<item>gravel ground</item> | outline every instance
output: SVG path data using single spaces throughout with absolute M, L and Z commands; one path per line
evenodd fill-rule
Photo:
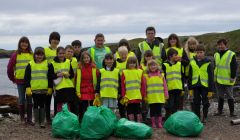
M 151 138 L 153 140 L 165 139 L 168 140 L 177 140 L 186 139 L 193 140 L 191 139 L 198 140 L 204 139 L 215 140 L 239 140 L 240 129 L 240 125 L 231 125 L 230 122 L 233 119 L 238 119 L 236 118 L 230 118 L 227 104 L 225 102 L 224 110 L 225 114 L 222 116 L 217 116 L 219 117 L 213 116 L 213 114 L 217 108 L 217 104 L 213 101 L 210 108 L 208 121 L 205 126 L 203 132 L 197 137 L 179 137 L 169 134 L 163 129 L 155 129 Z M 45 140 L 50 139 L 56 139 L 51 136 L 51 126 L 48 125 L 45 129 L 40 129 L 39 127 L 35 126 L 28 126 L 24 124 L 21 124 L 16 114 L 11 116 L 13 117 L 9 118 L 1 118 L 0 121 L 0 140 L 7 140 L 5 139 L 14 140 L 20 140 L 37 139 L 41 139 Z M 240 104 L 236 102 L 236 112 L 239 117 L 240 117 Z M 121 140 L 120 138 L 110 137 L 107 139 L 116 140 Z

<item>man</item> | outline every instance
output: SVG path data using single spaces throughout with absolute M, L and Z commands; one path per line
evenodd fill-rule
M 147 27 L 146 30 L 146 39 L 143 41 L 139 43 L 139 46 L 136 53 L 135 54 L 137 55 L 138 61 L 142 63 L 144 59 L 144 52 L 148 50 L 152 50 L 153 53 L 155 58 L 160 66 L 161 66 L 163 61 L 166 60 L 166 55 L 165 51 L 163 47 L 164 46 L 163 41 L 160 37 L 155 37 L 156 33 L 156 31 L 154 27 Z
M 228 49 L 227 45 L 227 41 L 225 39 L 221 39 L 217 41 L 218 52 L 216 52 L 214 56 L 215 62 L 214 78 L 216 85 L 216 89 L 218 97 L 218 111 L 214 114 L 218 116 L 223 114 L 224 96 L 225 93 L 227 96 L 229 109 L 230 111 L 230 117 L 235 117 L 236 115 L 234 112 L 234 106 L 233 87 L 232 87 L 235 83 L 236 79 L 237 67 L 236 54 L 232 51 Z
M 104 45 L 105 39 L 104 40 L 104 35 L 102 33 L 98 33 L 95 37 L 95 45 L 88 49 L 88 53 L 89 53 L 96 64 L 97 68 L 100 69 L 102 68 L 102 62 L 104 58 L 105 54 L 106 54 L 111 52 L 110 48 Z

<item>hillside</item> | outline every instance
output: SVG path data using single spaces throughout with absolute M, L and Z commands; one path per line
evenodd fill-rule
M 14 51 L 12 50 L 8 50 L 0 49 L 0 58 L 9 58 Z

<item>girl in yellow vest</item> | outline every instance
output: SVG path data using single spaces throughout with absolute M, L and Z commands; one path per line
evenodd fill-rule
M 116 62 L 114 59 L 113 55 L 111 53 L 107 53 L 109 54 L 106 54 L 103 60 L 103 67 L 104 68 L 100 69 L 100 73 L 98 77 L 96 90 L 96 94 L 98 97 L 98 95 L 100 96 L 100 100 L 102 104 L 111 109 L 115 112 L 117 107 L 117 99 L 119 95 L 120 87 L 121 82 L 120 81 L 119 69 L 115 68 L 116 66 Z
M 168 49 L 167 47 L 166 52 L 167 54 L 170 48 L 175 49 L 178 53 L 177 57 L 177 61 L 181 62 L 183 71 L 185 74 L 185 68 L 189 63 L 189 59 L 185 51 L 181 45 L 180 41 L 177 35 L 175 34 L 170 34 L 168 38 Z M 180 107 L 177 109 L 182 110 L 183 110 L 184 98 L 184 93 L 183 91 L 180 97 L 180 102 L 178 107 Z
M 127 100 L 126 102 L 128 103 L 126 109 L 127 109 L 127 113 L 129 120 L 133 121 L 136 120 L 139 122 L 142 122 L 141 108 L 140 105 L 142 101 L 145 97 L 145 93 L 146 89 L 145 90 L 146 85 L 145 83 L 145 79 L 143 75 L 143 71 L 142 70 L 138 68 L 138 61 L 136 57 L 129 57 L 127 63 L 126 70 L 123 70 L 123 73 L 121 78 L 122 92 L 122 97 Z
M 144 73 L 146 73 L 147 67 L 147 62 L 150 60 L 154 59 L 154 58 L 153 54 L 151 50 L 147 50 L 146 52 L 145 50 L 144 56 L 144 60 L 142 64 L 141 62 L 140 69 L 142 69 Z
M 163 64 L 162 68 L 165 74 L 165 77 L 167 82 L 169 97 L 168 101 L 165 107 L 166 111 L 165 119 L 167 119 L 171 114 L 177 112 L 175 111 L 179 110 L 179 106 L 181 101 L 181 94 L 183 90 L 183 78 L 184 74 L 182 70 L 182 66 L 181 62 L 179 62 L 178 52 L 174 49 L 170 48 L 167 54 L 167 56 L 168 60 L 164 63 Z
M 34 105 L 34 116 L 35 124 L 38 123 L 41 128 L 45 128 L 45 103 L 46 95 L 52 93 L 52 85 L 53 87 L 52 81 L 49 75 L 49 65 L 46 59 L 45 53 L 44 52 L 44 48 L 40 47 L 36 47 L 34 53 L 34 60 L 30 61 L 26 68 L 24 78 L 26 82 L 26 94 L 33 97 Z
M 73 83 L 71 79 L 74 77 L 74 73 L 70 62 L 69 60 L 65 58 L 65 49 L 62 47 L 58 47 L 57 50 L 57 55 L 53 60 L 53 61 L 50 66 L 50 75 L 51 77 L 54 81 L 54 86 L 56 94 L 55 100 L 57 104 L 57 112 L 59 112 L 62 110 L 62 106 L 64 103 L 68 103 L 68 106 L 71 111 L 72 111 L 71 105 L 72 107 L 75 95 L 74 96 L 75 92 Z
M 92 106 L 93 105 L 93 101 L 95 97 L 95 92 L 97 80 L 97 76 L 99 75 L 99 72 L 97 68 L 96 69 L 96 65 L 93 61 L 90 55 L 87 51 L 84 51 L 81 56 L 75 79 L 76 83 L 76 91 L 79 101 L 80 99 L 79 114 L 79 118 L 82 119 L 83 115 L 86 111 L 88 106 Z
M 211 61 L 206 57 L 205 56 L 205 49 L 203 45 L 198 45 L 196 49 L 196 58 L 194 55 L 194 59 L 190 62 L 189 75 L 189 87 L 191 95 L 191 97 L 193 93 L 193 99 L 194 107 L 193 109 L 194 113 L 203 121 L 201 122 L 206 123 L 208 113 L 208 109 L 210 105 L 209 102 L 208 98 L 212 96 L 213 86 L 214 86 L 213 77 L 213 69 L 211 65 Z M 203 109 L 203 115 L 202 120 L 201 118 L 201 111 L 200 113 L 201 103 L 203 106 L 202 111 Z
M 160 68 L 158 64 L 155 60 L 149 60 L 147 64 L 147 73 L 145 74 L 146 82 L 146 87 L 147 101 L 149 105 L 150 109 L 150 114 L 152 126 L 154 128 L 159 127 L 157 128 L 162 128 L 162 112 L 161 114 L 162 107 L 165 103 L 168 98 L 168 91 L 167 86 L 164 75 L 160 72 Z M 157 127 L 156 125 L 157 122 Z
M 10 59 L 8 64 L 7 73 L 9 78 L 13 83 L 17 85 L 18 92 L 19 98 L 18 105 L 19 103 L 19 111 L 21 122 L 25 122 L 25 117 L 24 119 L 25 113 L 25 109 L 24 104 L 25 106 L 25 101 L 27 101 L 27 118 L 26 123 L 33 125 L 32 118 L 32 97 L 30 96 L 26 96 L 25 91 L 26 93 L 26 88 L 24 79 L 25 69 L 29 61 L 33 60 L 33 56 L 31 47 L 30 42 L 28 38 L 23 36 L 24 37 L 21 37 L 18 43 L 18 47 L 17 51 L 13 53 Z
M 126 68 L 127 61 L 128 51 L 128 50 L 126 46 L 121 46 L 118 48 L 119 58 L 117 58 L 116 63 L 117 66 L 115 67 L 118 68 L 120 72 L 120 77 L 122 74 L 123 70 L 127 69 Z M 126 118 L 126 107 L 120 103 L 121 99 L 122 99 L 121 96 L 119 96 L 118 101 L 118 105 L 119 113 L 121 118 Z

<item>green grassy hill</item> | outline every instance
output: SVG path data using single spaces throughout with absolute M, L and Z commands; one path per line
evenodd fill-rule
M 216 43 L 218 39 L 224 38 L 228 40 L 228 44 L 229 48 L 238 54 L 239 57 L 240 53 L 240 29 L 238 30 L 236 30 L 223 33 L 209 33 L 196 36 L 193 36 L 200 42 L 204 43 L 207 51 L 207 55 L 213 55 L 216 50 L 217 50 Z M 130 45 L 132 50 L 134 51 L 138 47 L 138 43 L 144 40 L 143 38 L 137 38 L 135 39 L 129 40 Z M 118 43 L 110 43 L 108 45 L 114 53 L 116 51 Z M 179 36 L 182 46 L 184 46 L 184 45 L 187 40 L 189 36 Z M 165 38 L 164 41 L 165 47 L 167 44 L 167 38 Z

